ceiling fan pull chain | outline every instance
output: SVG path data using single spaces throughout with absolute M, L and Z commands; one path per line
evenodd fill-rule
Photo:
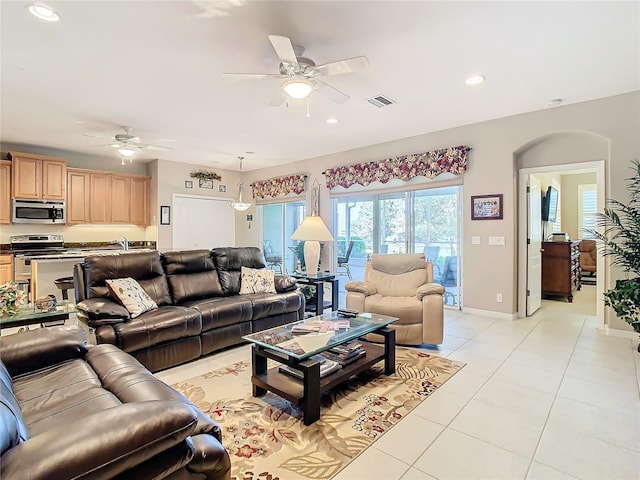
M 307 111 L 306 116 L 308 119 L 311 115 L 310 110 L 310 101 L 308 96 L 307 98 Z

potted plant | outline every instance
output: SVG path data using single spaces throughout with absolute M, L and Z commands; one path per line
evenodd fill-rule
M 613 257 L 612 265 L 622 268 L 626 275 L 624 279 L 617 280 L 614 288 L 604 293 L 604 299 L 605 305 L 613 308 L 617 316 L 633 327 L 635 332 L 640 333 L 640 160 L 634 159 L 632 163 L 633 176 L 628 179 L 629 184 L 630 200 L 628 204 L 614 199 L 608 199 L 604 213 L 597 214 L 597 226 L 602 227 L 601 231 L 587 230 L 600 241 L 603 255 Z

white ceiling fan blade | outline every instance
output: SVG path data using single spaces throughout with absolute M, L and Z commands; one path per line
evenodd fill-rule
M 288 96 L 284 91 L 285 90 L 279 90 L 277 94 L 272 98 L 268 104 L 268 106 L 275 107 L 282 105 L 286 100 L 287 100 Z
M 144 145 L 143 148 L 146 148 L 150 150 L 161 151 L 166 151 L 171 150 L 171 147 L 157 145 L 147 144 L 149 145 Z
M 351 98 L 347 95 L 329 84 L 318 79 L 314 79 L 314 81 L 318 82 L 322 88 L 326 91 L 330 99 L 336 103 L 343 104 Z
M 368 69 L 369 65 L 367 58 L 362 56 L 352 58 L 328 63 L 309 68 L 305 73 L 310 76 L 327 75 L 325 76 L 364 71 Z
M 269 35 L 269 39 L 271 42 L 277 54 L 281 61 L 289 64 L 298 65 L 297 59 L 291 40 L 287 37 L 275 35 Z
M 244 80 L 251 79 L 274 78 L 280 78 L 278 79 L 286 78 L 282 75 L 278 74 L 269 74 L 247 73 L 224 73 L 223 76 L 224 78 L 233 79 Z

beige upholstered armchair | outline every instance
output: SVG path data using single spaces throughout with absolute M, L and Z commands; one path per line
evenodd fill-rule
M 431 262 L 426 262 L 424 254 L 374 254 L 365 266 L 364 281 L 351 281 L 344 286 L 347 291 L 346 307 L 363 312 L 368 312 L 397 317 L 400 319 L 389 326 L 396 330 L 396 340 L 397 344 L 418 345 L 423 343 L 440 344 L 443 340 L 443 299 L 444 287 L 433 282 L 433 266 Z

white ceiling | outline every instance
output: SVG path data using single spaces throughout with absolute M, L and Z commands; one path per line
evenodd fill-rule
M 48 24 L 30 15 L 23 1 L 1 1 L 1 141 L 110 156 L 118 161 L 117 151 L 107 145 L 122 125 L 130 125 L 143 142 L 172 146 L 169 152 L 143 151 L 136 157 L 141 160 L 157 158 L 237 170 L 237 156 L 252 151 L 243 165 L 247 170 L 276 165 L 467 124 L 543 109 L 551 99 L 562 98 L 563 105 L 640 90 L 640 2 L 495 2 L 309 1 L 279 2 L 228 0 L 224 1 L 44 1 L 61 15 L 60 23 Z M 306 118 L 306 101 L 293 102 L 289 107 L 267 107 L 282 82 L 274 79 L 234 81 L 222 78 L 224 72 L 277 73 L 279 61 L 267 37 L 271 34 L 287 36 L 306 48 L 305 55 L 319 64 L 361 55 L 368 57 L 369 71 L 323 78 L 352 98 L 344 104 L 334 104 L 321 89 L 309 96 L 310 117 Z M 381 93 L 398 102 L 380 110 L 364 100 Z M 482 72 L 487 80 L 475 88 L 465 85 L 467 75 Z M 324 123 L 329 115 L 341 119 L 337 126 Z

